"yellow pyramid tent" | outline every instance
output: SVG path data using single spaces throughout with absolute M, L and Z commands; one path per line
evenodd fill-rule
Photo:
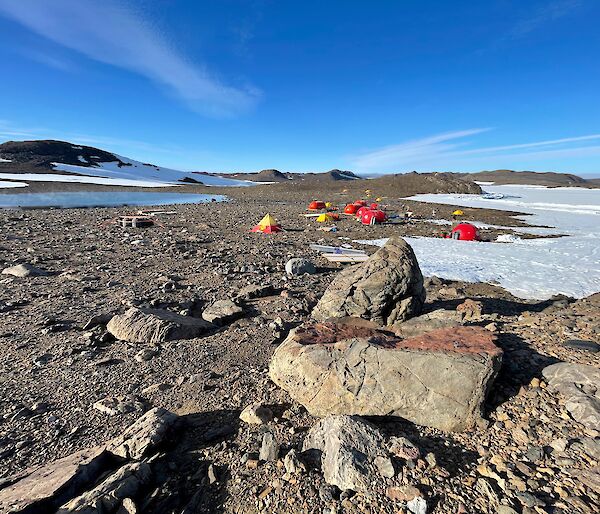
M 259 224 L 254 227 L 250 232 L 256 232 L 271 233 L 278 232 L 282 230 L 282 228 L 270 214 L 266 214 L 259 223 Z
M 324 214 L 320 214 L 316 219 L 317 222 L 322 223 L 326 223 L 331 222 L 333 221 L 333 217 L 326 213 L 322 213 Z

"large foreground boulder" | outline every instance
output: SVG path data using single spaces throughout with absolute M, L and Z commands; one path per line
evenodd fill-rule
M 424 303 L 426 294 L 423 284 L 423 277 L 412 248 L 401 238 L 393 237 L 380 249 L 365 262 L 350 267 L 339 273 L 325 292 L 313 311 L 311 316 L 318 321 L 324 321 L 331 318 L 358 317 L 370 320 L 382 326 L 405 320 L 420 313 Z
M 379 416 L 399 416 L 415 423 L 448 431 L 461 431 L 471 427 L 480 419 L 482 405 L 489 386 L 500 368 L 502 352 L 494 343 L 494 335 L 487 330 L 477 327 L 457 327 L 436 330 L 403 340 L 389 332 L 347 323 L 318 323 L 295 329 L 276 350 L 270 364 L 270 378 L 289 393 L 291 397 L 306 407 L 312 415 L 322 417 L 332 414 Z
M 589 428 L 597 430 L 600 426 L 600 369 L 590 365 L 562 362 L 545 367 L 542 372 L 548 383 L 549 387 L 563 395 L 566 399 L 565 407 L 574 419 Z
M 113 316 L 107 325 L 107 329 L 116 339 L 134 343 L 160 343 L 173 340 L 190 339 L 200 336 L 214 326 L 205 320 L 177 314 L 170 311 L 160 309 L 132 308 L 122 314 Z
M 342 490 L 367 491 L 372 489 L 373 481 L 382 476 L 390 478 L 394 475 L 393 464 L 389 458 L 383 437 L 374 426 L 357 417 L 347 416 L 328 416 L 311 428 L 303 444 L 303 451 L 316 450 L 321 451 L 321 465 L 325 480 L 328 484 L 337 486 Z

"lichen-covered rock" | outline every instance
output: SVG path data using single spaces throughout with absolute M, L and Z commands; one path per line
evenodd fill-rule
M 542 372 L 547 381 L 550 388 L 557 391 L 566 398 L 565 407 L 574 419 L 589 428 L 597 430 L 600 426 L 600 369 L 590 365 L 562 362 L 545 367 Z
M 331 318 L 358 317 L 370 320 L 381 326 L 390 325 L 407 319 L 420 313 L 426 297 L 422 274 L 412 248 L 402 238 L 394 237 L 365 262 L 350 267 L 340 272 L 327 289 L 313 311 L 311 316 L 318 321 L 324 321 Z
M 159 309 L 131 308 L 123 314 L 113 316 L 107 325 L 107 330 L 117 339 L 134 343 L 159 343 L 174 340 L 195 338 L 201 336 L 213 326 L 205 320 L 177 314 L 170 311 Z
M 479 327 L 461 327 L 442 329 L 406 339 L 402 339 L 389 332 L 347 323 L 318 323 L 295 329 L 276 350 L 270 364 L 269 377 L 306 408 L 313 415 L 322 417 L 331 414 L 341 414 L 375 416 L 398 416 L 419 424 L 449 431 L 459 431 L 472 427 L 480 418 L 482 405 L 489 387 L 501 364 L 502 351 L 494 343 L 494 334 Z
M 380 476 L 393 476 L 393 465 L 388 455 L 383 437 L 377 428 L 356 416 L 327 416 L 310 429 L 303 443 L 303 451 L 316 450 L 321 451 L 321 465 L 325 480 L 328 484 L 336 486 L 342 490 L 367 491 L 372 489 L 373 481 L 378 480 Z

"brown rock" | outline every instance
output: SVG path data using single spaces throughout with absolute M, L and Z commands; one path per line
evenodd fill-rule
M 318 323 L 295 329 L 275 351 L 270 366 L 270 378 L 317 417 L 335 414 L 400 416 L 416 423 L 445 430 L 458 431 L 471 427 L 480 419 L 481 409 L 488 387 L 499 369 L 502 352 L 494 343 L 494 335 L 480 327 L 462 327 L 437 330 L 412 338 L 402 339 L 389 332 L 346 324 Z

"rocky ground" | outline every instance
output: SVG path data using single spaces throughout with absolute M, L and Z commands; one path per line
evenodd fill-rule
M 28 263 L 36 268 L 31 276 L 0 275 L 0 483 L 0 507 L 3 495 L 22 471 L 104 443 L 116 437 L 151 408 L 163 408 L 179 416 L 142 466 L 130 455 L 138 478 L 150 467 L 152 472 L 132 494 L 138 507 L 120 501 L 94 510 L 72 509 L 63 512 L 221 512 L 526 513 L 589 513 L 600 509 L 600 438 L 597 415 L 584 417 L 574 408 L 573 394 L 599 397 L 599 382 L 570 387 L 570 381 L 542 371 L 560 361 L 598 367 L 599 296 L 576 301 L 564 297 L 542 302 L 525 302 L 494 286 L 426 279 L 426 310 L 447 309 L 449 317 L 468 298 L 481 303 L 467 323 L 494 333 L 504 354 L 500 371 L 488 394 L 483 419 L 465 432 L 446 432 L 392 417 L 367 417 L 380 434 L 371 438 L 383 447 L 404 436 L 416 447 L 387 457 L 371 490 L 349 491 L 332 484 L 321 464 L 303 445 L 319 420 L 269 379 L 268 367 L 274 351 L 291 329 L 306 322 L 319 299 L 343 266 L 329 263 L 307 247 L 314 242 L 338 245 L 355 239 L 439 234 L 440 226 L 422 221 L 366 227 L 344 218 L 335 233 L 318 231 L 316 222 L 299 216 L 316 192 L 279 185 L 228 191 L 230 203 L 168 207 L 174 214 L 159 216 L 161 224 L 147 229 L 123 228 L 103 222 L 131 209 L 0 211 L 0 269 Z M 107 329 L 107 321 L 133 307 L 163 309 L 199 321 L 207 307 L 219 300 L 231 300 L 236 305 L 220 304 L 230 317 L 202 329 L 190 339 L 135 341 L 134 331 L 116 338 Z M 416 204 L 397 197 L 383 200 L 400 213 L 409 205 L 418 217 L 450 219 L 451 207 Z M 465 209 L 467 218 L 505 226 L 523 225 L 506 213 Z M 287 230 L 271 236 L 248 232 L 269 211 Z M 358 184 L 326 186 L 325 193 L 341 205 L 359 195 Z M 309 258 L 317 266 L 315 273 L 289 277 L 284 268 L 291 257 Z M 242 409 L 259 403 L 265 410 L 241 416 Z M 484 232 L 491 239 L 509 229 Z

